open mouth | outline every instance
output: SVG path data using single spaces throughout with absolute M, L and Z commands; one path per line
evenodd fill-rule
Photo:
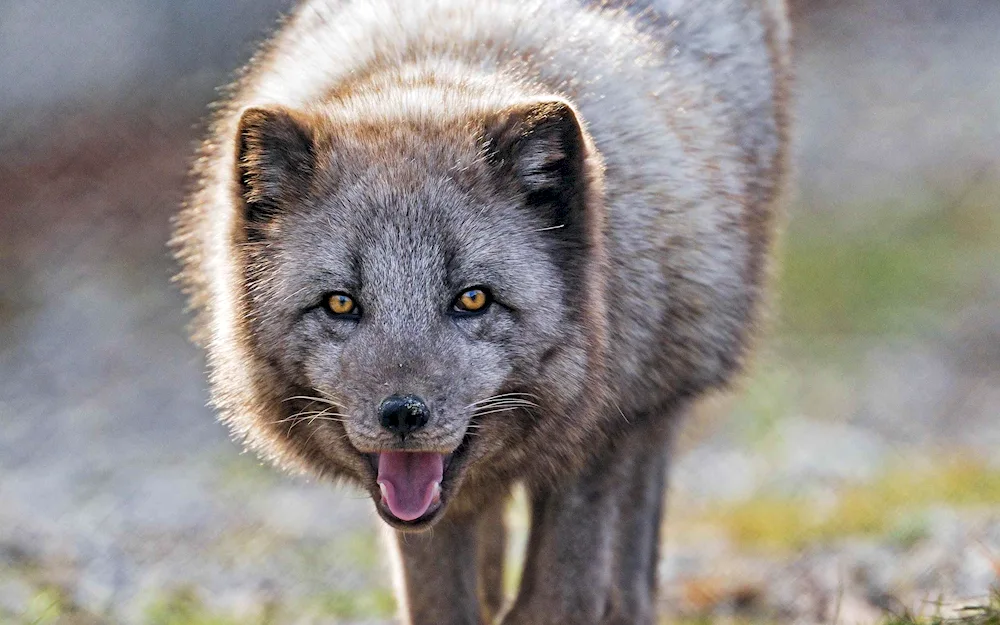
M 377 454 L 377 481 L 381 494 L 381 504 L 386 507 L 392 516 L 404 522 L 416 521 L 441 504 L 442 485 L 446 455 L 432 452 L 385 451 Z
M 378 510 L 387 521 L 402 528 L 419 528 L 432 522 L 444 506 L 454 477 L 458 472 L 467 447 L 467 440 L 463 440 L 459 447 L 450 453 L 415 451 L 389 451 L 367 454 L 375 470 L 380 499 L 377 503 Z

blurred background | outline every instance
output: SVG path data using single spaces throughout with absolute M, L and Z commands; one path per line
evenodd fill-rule
M 795 191 L 790 205 L 773 329 L 741 392 L 707 402 L 689 423 L 675 461 L 661 575 L 664 622 L 868 623 L 904 609 L 927 613 L 986 595 L 1000 573 L 1000 89 L 1000 2 L 983 0 L 800 0 L 793 5 L 797 51 Z M 209 102 L 289 5 L 288 1 L 0 0 L 0 489 L 0 622 L 18 624 L 295 624 L 392 622 L 394 602 L 371 503 L 353 490 L 281 476 L 232 444 L 208 409 L 203 357 L 186 341 L 183 299 L 169 280 L 176 269 L 165 247 L 171 217 L 183 197 L 186 170 Z M 527 521 L 522 503 L 510 512 L 516 553 Z

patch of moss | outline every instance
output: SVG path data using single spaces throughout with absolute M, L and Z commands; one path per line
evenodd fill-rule
M 997 505 L 1000 501 L 1000 471 L 972 457 L 959 457 L 921 463 L 918 467 L 901 463 L 870 484 L 848 487 L 837 493 L 835 502 L 829 506 L 819 506 L 799 498 L 763 496 L 733 505 L 711 509 L 696 521 L 720 527 L 732 540 L 744 546 L 777 549 L 797 549 L 808 545 L 854 535 L 889 535 L 902 543 L 918 541 L 921 530 L 920 517 L 913 514 L 936 504 L 963 506 Z

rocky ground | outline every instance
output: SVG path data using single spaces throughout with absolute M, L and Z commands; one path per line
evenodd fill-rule
M 707 402 L 690 421 L 677 451 L 661 569 L 663 614 L 671 622 L 869 623 L 902 608 L 929 613 L 984 596 L 1000 577 L 1000 277 L 1000 152 L 999 5 L 989 2 L 815 2 L 800 23 L 799 185 L 786 238 L 778 311 L 767 347 L 739 393 Z M 349 489 L 279 475 L 236 448 L 207 410 L 202 356 L 185 341 L 183 300 L 168 280 L 174 269 L 163 244 L 182 191 L 197 109 L 153 103 L 113 113 L 66 107 L 40 117 L 21 110 L 0 140 L 0 439 L 0 623 L 257 624 L 390 623 L 394 606 L 371 503 Z M 516 501 L 510 521 L 522 543 L 526 514 Z

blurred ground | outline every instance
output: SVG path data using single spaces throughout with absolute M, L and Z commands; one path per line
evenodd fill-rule
M 804 0 L 796 6 L 798 49 L 798 189 L 791 206 L 774 332 L 741 394 L 708 402 L 689 425 L 676 460 L 662 571 L 664 614 L 676 620 L 740 618 L 780 623 L 872 622 L 887 609 L 935 610 L 927 600 L 957 601 L 984 595 L 1000 576 L 1000 197 L 1000 8 L 994 0 Z M 394 607 L 371 504 L 350 490 L 285 478 L 238 451 L 207 409 L 202 357 L 185 341 L 183 301 L 168 280 L 174 269 L 165 248 L 169 219 L 183 195 L 184 173 L 204 107 L 227 72 L 245 58 L 284 3 L 106 2 L 83 0 L 68 8 L 55 2 L 0 1 L 0 183 L 0 499 L 0 622 L 189 624 L 272 623 L 389 623 Z M 515 505 L 511 522 L 523 532 L 524 512 Z

